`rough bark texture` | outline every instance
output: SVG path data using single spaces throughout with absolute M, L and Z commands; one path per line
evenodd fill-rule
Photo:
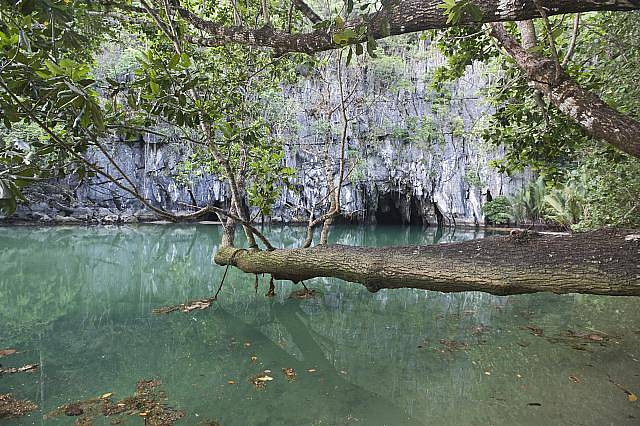
M 315 53 L 341 47 L 333 41 L 333 35 L 343 30 L 334 28 L 330 30 L 320 29 L 306 33 L 290 34 L 283 31 L 278 31 L 269 26 L 260 28 L 234 27 L 225 27 L 215 22 L 206 20 L 183 8 L 179 8 L 181 15 L 195 27 L 206 33 L 209 37 L 192 37 L 190 41 L 207 46 L 215 46 L 227 43 L 235 43 L 274 48 L 278 53 L 293 52 Z M 401 0 L 390 4 L 378 13 L 357 17 L 346 22 L 345 29 L 353 29 L 363 24 L 367 24 L 368 34 L 377 39 L 400 34 L 448 27 L 454 25 L 462 25 L 476 22 L 467 14 L 458 23 L 447 22 L 447 16 L 441 7 L 443 0 Z M 526 20 L 541 17 L 534 0 L 474 0 L 474 4 L 478 6 L 482 13 L 481 22 L 492 22 Z M 633 0 L 540 0 L 539 3 L 548 16 L 570 13 L 593 11 L 629 10 L 640 9 L 640 2 Z
M 526 73 L 529 80 L 562 112 L 576 121 L 592 136 L 607 142 L 625 152 L 636 157 L 640 157 L 640 123 L 610 107 L 595 95 L 583 88 L 574 81 L 552 60 L 536 53 L 525 50 L 514 38 L 509 35 L 502 24 L 492 24 L 492 34 L 501 44 L 522 70 Z
M 261 251 L 222 247 L 215 256 L 215 262 L 220 265 L 232 265 L 247 273 L 269 273 L 276 279 L 299 281 L 317 277 L 333 277 L 364 285 L 372 293 L 384 288 L 413 288 L 446 292 L 479 291 L 500 295 L 542 292 L 565 293 L 584 293 L 610 295 L 640 295 L 640 235 L 621 230 L 604 230 L 596 232 L 566 236 L 520 233 L 515 236 L 495 237 L 458 243 L 423 246 L 372 248 L 335 245 L 329 246 L 323 245 L 305 249 L 280 249 L 273 251 Z

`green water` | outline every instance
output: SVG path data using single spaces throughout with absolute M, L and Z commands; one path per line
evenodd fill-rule
M 180 423 L 195 425 L 214 420 L 223 425 L 473 425 L 556 424 L 601 425 L 640 424 L 640 402 L 631 402 L 620 386 L 640 396 L 640 299 L 548 294 L 499 297 L 478 293 L 444 294 L 406 289 L 368 293 L 362 286 L 322 278 L 307 283 L 322 294 L 311 301 L 286 298 L 297 287 L 290 283 L 277 283 L 277 297 L 265 299 L 266 279 L 255 295 L 252 278 L 231 269 L 218 303 L 210 310 L 152 316 L 151 309 L 213 294 L 224 269 L 212 264 L 211 255 L 222 236 L 217 226 L 148 226 L 125 228 L 0 228 L 0 348 L 17 348 L 21 353 L 0 359 L 4 367 L 40 363 L 40 371 L 0 377 L 0 392 L 35 401 L 41 410 L 7 424 L 73 424 L 73 417 L 43 420 L 43 414 L 63 404 L 112 392 L 120 398 L 131 395 L 139 378 L 161 379 L 170 405 L 188 413 Z M 364 245 L 421 244 L 483 237 L 482 233 L 460 232 L 442 236 L 416 228 L 371 228 L 341 227 L 332 234 L 335 242 Z M 300 228 L 273 228 L 268 232 L 278 246 L 294 246 L 303 234 Z M 607 342 L 556 340 L 566 330 L 607 333 Z M 248 379 L 268 368 L 274 378 L 260 391 Z M 295 368 L 297 380 L 288 382 L 281 368 Z M 130 417 L 125 424 L 143 424 L 141 417 Z M 526 326 L 542 328 L 543 336 L 536 336 Z M 448 349 L 446 340 L 458 342 Z M 108 418 L 95 424 L 109 424 Z

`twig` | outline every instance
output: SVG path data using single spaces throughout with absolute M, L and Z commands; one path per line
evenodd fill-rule
M 213 300 L 217 300 L 217 297 L 222 288 L 223 284 L 227 274 L 229 268 L 229 264 L 227 264 L 221 281 L 219 286 L 213 298 Z M 234 254 L 235 256 L 235 253 Z
M 556 68 L 556 80 L 558 79 L 561 73 L 561 64 L 560 64 L 557 50 L 553 36 L 553 34 L 549 20 L 546 12 L 538 0 L 534 0 L 535 5 L 541 16 L 544 24 L 551 52 Z
M 577 13 L 574 19 L 572 37 L 566 54 L 562 62 L 561 66 L 566 67 L 570 61 L 574 53 L 577 42 L 577 38 L 579 33 L 580 19 L 580 13 Z

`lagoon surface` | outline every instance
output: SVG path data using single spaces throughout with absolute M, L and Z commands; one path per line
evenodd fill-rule
M 172 226 L 153 225 L 133 227 L 0 228 L 0 349 L 15 348 L 20 353 L 0 359 L 4 368 L 39 363 L 37 372 L 0 376 L 0 392 L 38 403 L 40 410 L 6 424 L 74 424 L 76 417 L 43 418 L 58 406 L 111 393 L 115 399 L 132 395 L 140 378 L 161 380 L 167 405 L 186 412 L 178 424 L 265 425 L 512 425 L 517 424 L 640 425 L 640 401 L 632 401 L 640 392 L 640 298 L 542 294 L 501 297 L 480 293 L 446 294 L 407 289 L 384 290 L 372 295 L 363 286 L 332 279 L 315 279 L 306 284 L 319 292 L 315 298 L 303 300 L 287 298 L 299 286 L 277 281 L 276 298 L 265 298 L 268 278 L 262 278 L 256 294 L 253 276 L 230 269 L 218 301 L 210 309 L 163 315 L 151 314 L 154 308 L 212 296 L 225 270 L 210 260 L 221 238 L 221 229 L 214 225 Z M 484 237 L 484 232 L 424 230 L 416 227 L 341 227 L 332 230 L 332 242 L 372 246 L 440 243 Z M 299 246 L 304 228 L 274 227 L 266 231 L 277 247 Z M 272 379 L 258 389 L 251 381 L 266 370 Z M 145 424 L 142 416 L 125 417 L 125 424 Z M 112 419 L 99 416 L 93 424 L 110 424 Z M 293 369 L 295 377 L 287 377 L 281 369 Z

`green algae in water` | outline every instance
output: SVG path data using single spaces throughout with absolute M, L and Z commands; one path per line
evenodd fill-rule
M 305 300 L 288 297 L 302 287 L 278 281 L 275 298 L 264 298 L 269 278 L 261 278 L 256 295 L 253 276 L 230 269 L 222 293 L 210 309 L 153 316 L 152 309 L 212 296 L 225 269 L 212 264 L 211 256 L 222 235 L 217 226 L 145 226 L 123 228 L 0 228 L 0 348 L 17 348 L 10 365 L 40 364 L 38 372 L 0 377 L 0 393 L 34 401 L 40 410 L 6 424 L 43 424 L 43 414 L 72 402 L 95 399 L 104 394 L 129 395 L 141 377 L 161 380 L 170 405 L 187 413 L 177 424 L 202 424 L 216 421 L 223 425 L 310 424 L 424 425 L 431 424 L 639 424 L 640 405 L 626 394 L 640 395 L 640 298 L 542 294 L 501 297 L 478 293 L 444 294 L 407 289 L 369 293 L 362 286 L 321 278 L 305 283 L 318 294 Z M 408 227 L 338 227 L 332 235 L 336 242 L 359 245 L 423 244 L 482 237 L 482 233 L 450 232 L 441 239 L 434 232 Z M 278 247 L 295 247 L 303 236 L 304 228 L 275 227 L 268 232 Z M 258 391 L 250 379 L 266 374 L 273 379 Z M 45 424 L 72 424 L 73 417 L 44 420 Z M 295 371 L 295 380 L 289 380 L 284 371 Z M 142 424 L 139 416 L 127 423 Z

